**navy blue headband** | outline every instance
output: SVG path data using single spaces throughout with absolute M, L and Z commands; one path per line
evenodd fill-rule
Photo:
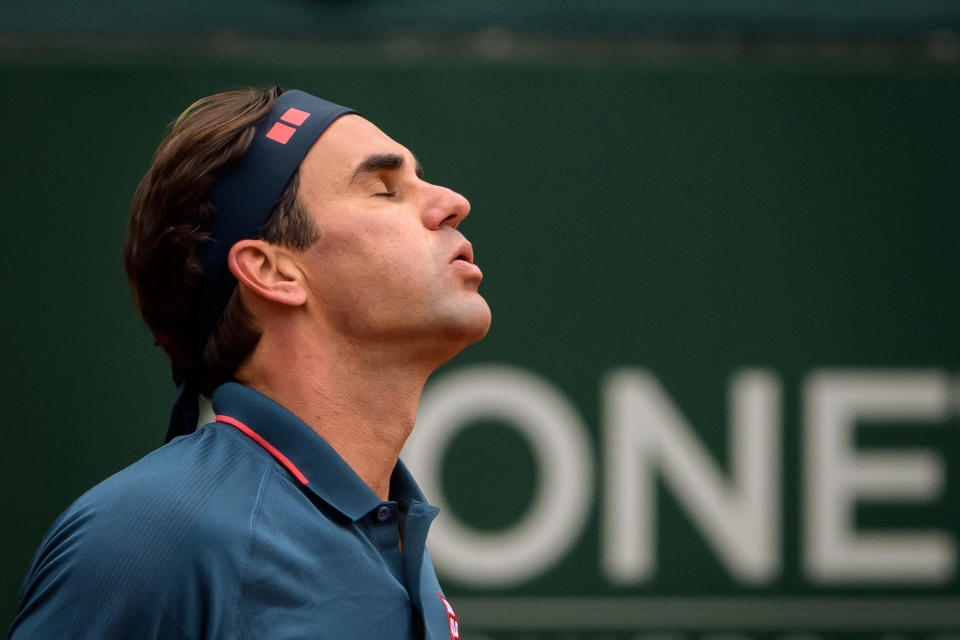
M 269 219 L 282 194 L 307 153 L 323 132 L 340 116 L 357 112 L 297 90 L 290 90 L 280 95 L 267 115 L 258 123 L 254 137 L 244 156 L 218 179 L 209 193 L 209 198 L 216 211 L 210 226 L 211 239 L 202 256 L 205 283 L 202 297 L 190 330 L 190 337 L 194 350 L 199 354 L 215 329 L 237 283 L 228 267 L 227 256 L 232 246 L 241 239 L 255 238 Z M 196 382 L 174 364 L 174 381 L 179 387 L 166 440 L 194 431 L 198 416 Z

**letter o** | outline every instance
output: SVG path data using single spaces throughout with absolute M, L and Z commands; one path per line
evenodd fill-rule
M 591 508 L 594 473 L 590 442 L 579 414 L 563 394 L 545 380 L 521 369 L 504 365 L 475 365 L 446 375 L 429 385 L 421 400 L 416 426 L 403 452 L 403 460 L 410 467 L 428 499 L 443 511 L 430 533 L 430 553 L 437 568 L 462 583 L 483 587 L 503 587 L 532 579 L 549 569 L 569 548 L 581 532 Z M 453 437 L 472 421 L 482 418 L 501 420 L 514 428 L 530 443 L 540 476 L 539 489 L 528 512 L 510 527 L 494 532 L 480 531 L 459 521 L 445 502 L 440 475 L 442 458 Z

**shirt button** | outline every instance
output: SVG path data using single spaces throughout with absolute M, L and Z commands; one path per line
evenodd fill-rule
M 389 519 L 392 515 L 392 511 L 389 506 L 383 505 L 377 511 L 376 517 L 378 521 L 383 522 Z

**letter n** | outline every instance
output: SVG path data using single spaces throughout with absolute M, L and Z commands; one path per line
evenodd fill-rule
M 734 375 L 729 390 L 728 471 L 725 475 L 653 374 L 640 369 L 618 369 L 609 374 L 604 383 L 604 459 L 605 497 L 601 551 L 604 573 L 614 582 L 631 585 L 650 579 L 656 572 L 656 481 L 661 479 L 730 573 L 744 584 L 766 584 L 780 571 L 780 521 L 781 517 L 780 466 L 781 462 L 780 383 L 774 372 L 747 369 Z

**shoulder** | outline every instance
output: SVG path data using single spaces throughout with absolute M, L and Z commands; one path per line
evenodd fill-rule
M 194 525 L 211 518 L 241 517 L 254 507 L 257 483 L 269 467 L 269 459 L 248 444 L 242 436 L 218 425 L 211 425 L 193 434 L 176 439 L 100 483 L 82 496 L 67 510 L 58 522 L 63 527 L 80 527 L 90 534 L 120 537 L 131 534 L 144 534 L 139 543 L 174 544 L 177 539 L 189 535 Z M 230 523 L 224 522 L 224 530 Z
M 179 627 L 192 612 L 182 610 L 184 605 L 201 618 L 204 594 L 233 582 L 231 574 L 245 552 L 251 520 L 258 507 L 260 488 L 271 475 L 272 461 L 244 442 L 243 435 L 211 425 L 194 434 L 177 439 L 90 489 L 55 521 L 36 553 L 21 592 L 17 622 L 26 627 L 41 620 L 76 619 L 78 627 L 105 632 L 96 620 L 118 616 L 124 625 L 139 623 L 157 626 L 160 616 L 175 612 L 170 621 Z M 140 633 L 145 628 L 122 626 Z

